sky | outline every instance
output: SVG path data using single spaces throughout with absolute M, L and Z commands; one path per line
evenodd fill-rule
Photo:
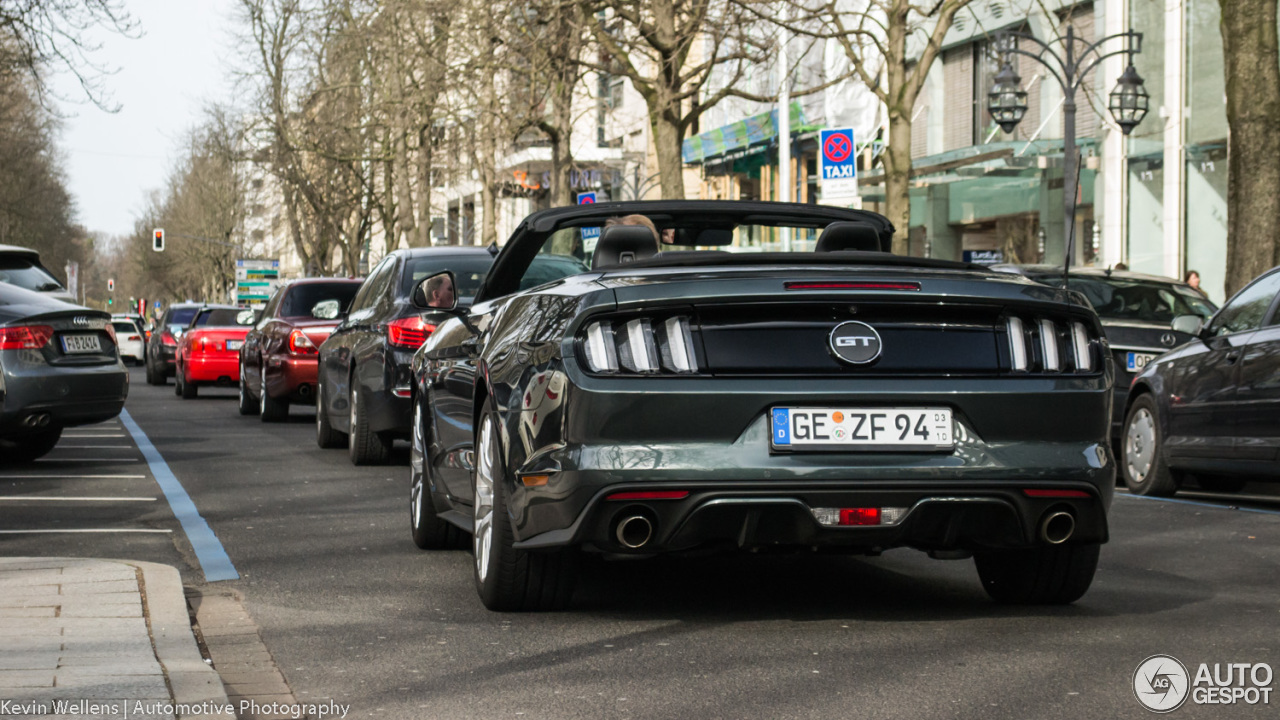
M 134 39 L 106 33 L 94 34 L 101 48 L 93 57 L 97 63 L 118 71 L 101 79 L 107 95 L 121 110 L 107 114 L 89 102 L 70 73 L 65 72 L 56 79 L 60 111 L 67 116 L 60 139 L 68 187 L 76 202 L 78 222 L 89 230 L 114 235 L 130 234 L 151 192 L 162 188 L 181 150 L 186 134 L 200 122 L 204 108 L 214 102 L 226 102 L 233 96 L 236 47 L 234 41 L 236 0 L 124 0 L 124 6 L 140 26 L 141 37 Z

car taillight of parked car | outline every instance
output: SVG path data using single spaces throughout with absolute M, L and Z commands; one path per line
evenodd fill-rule
M 42 349 L 53 336 L 54 331 L 51 326 L 37 325 L 0 328 L 0 350 L 35 349 Z
M 109 323 L 104 326 L 104 328 L 113 344 L 118 344 L 117 334 L 114 326 Z
M 305 332 L 300 329 L 294 329 L 290 334 L 288 340 L 288 346 L 291 354 L 300 355 L 309 355 L 316 354 L 318 349 Z
M 387 323 L 388 342 L 393 346 L 417 350 L 423 344 L 435 329 L 436 325 L 423 321 L 419 316 L 412 316 Z
M 172 333 L 168 331 L 164 331 L 161 336 L 161 342 L 167 346 L 176 347 L 177 343 L 176 339 Z

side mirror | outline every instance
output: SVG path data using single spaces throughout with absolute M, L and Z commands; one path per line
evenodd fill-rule
M 311 314 L 314 318 L 330 320 L 337 319 L 340 313 L 340 302 L 335 299 L 331 299 L 318 302 L 311 310 Z
M 1194 336 L 1198 336 L 1204 325 L 1203 317 L 1197 315 L 1179 315 L 1172 320 L 1171 327 L 1174 331 Z
M 251 325 L 256 323 L 258 313 L 252 309 L 245 309 L 238 313 L 236 317 L 236 323 L 239 325 Z
M 415 287 L 411 296 L 411 303 L 417 308 L 424 310 L 452 311 L 457 309 L 456 287 L 454 273 L 450 271 L 444 271 L 422 279 Z

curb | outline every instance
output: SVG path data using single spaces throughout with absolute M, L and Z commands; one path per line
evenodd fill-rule
M 175 704 L 197 705 L 204 703 L 230 705 L 219 674 L 205 662 L 198 649 L 192 628 L 180 574 L 175 567 L 150 562 L 117 560 L 122 563 L 136 568 L 142 573 L 147 620 L 156 657 L 166 674 Z

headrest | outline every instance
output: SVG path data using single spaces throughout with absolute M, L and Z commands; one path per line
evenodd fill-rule
M 867 251 L 882 251 L 879 234 L 873 226 L 863 223 L 843 221 L 830 223 L 820 235 L 815 246 L 815 252 L 826 252 L 846 250 Z
M 605 267 L 622 265 L 654 256 L 658 253 L 657 242 L 652 231 L 647 227 L 640 225 L 615 225 L 605 227 L 595 248 L 592 258 L 591 266 L 593 270 Z

